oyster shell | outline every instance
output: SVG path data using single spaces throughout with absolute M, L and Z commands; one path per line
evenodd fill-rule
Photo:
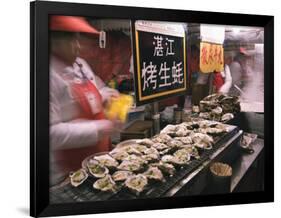
M 147 146 L 148 147 L 152 146 L 154 143 L 151 139 L 145 138 L 144 139 L 140 139 L 136 140 L 136 143 Z
M 166 144 L 162 143 L 154 143 L 153 146 L 153 148 L 158 149 L 156 150 L 161 151 L 167 149 L 168 147 Z
M 124 171 L 120 170 L 122 171 L 117 171 L 112 175 L 112 179 L 116 182 L 125 181 L 128 177 L 133 175 L 133 173 L 129 171 Z
M 181 150 L 176 151 L 173 156 L 175 157 L 182 162 L 187 163 L 189 160 L 190 162 L 190 154 L 186 151 L 188 150 L 183 149 L 179 149 Z
M 133 155 L 130 155 L 123 160 L 132 161 L 134 161 L 140 163 L 141 165 L 146 164 L 147 164 L 147 161 L 146 160 L 141 157 L 143 156 L 140 156 L 132 154 Z
M 222 115 L 223 109 L 219 106 L 215 107 L 217 108 L 212 109 L 211 113 L 220 115 L 221 113 Z
M 176 127 L 176 125 L 172 125 L 170 124 L 168 125 L 164 128 L 161 130 L 160 134 L 171 134 L 175 133 L 177 125 Z
M 179 147 L 183 146 L 183 142 L 180 141 L 175 139 L 173 139 L 169 141 L 168 140 L 167 145 L 171 148 L 181 148 Z
M 152 167 L 156 167 L 161 170 L 163 174 L 170 175 L 174 175 L 175 171 L 176 171 L 173 165 L 168 163 L 165 163 L 161 161 L 160 162 L 151 164 Z
M 180 141 L 184 144 L 192 144 L 193 142 L 191 137 L 189 136 L 185 136 L 187 137 L 176 137 L 173 139 Z
M 174 132 L 174 136 L 182 137 L 186 136 L 191 132 L 189 130 L 182 125 L 183 126 L 180 125 L 176 127 L 176 131 Z
M 231 113 L 227 113 L 225 114 L 221 117 L 221 121 L 224 122 L 226 122 L 234 118 L 234 115 Z
M 184 159 L 179 159 L 179 158 L 172 155 L 164 155 L 163 157 L 162 155 L 161 161 L 165 163 L 170 163 L 174 165 L 183 165 L 187 163 L 187 162 L 189 162 Z
M 106 176 L 102 178 L 97 180 L 93 185 L 94 188 L 101 191 L 110 191 L 115 192 L 117 189 L 116 184 L 110 175 L 106 175 Z
M 116 168 L 118 166 L 118 162 L 112 157 L 108 154 L 104 154 L 106 155 L 94 156 L 94 160 L 97 160 L 100 164 L 105 166 L 109 168 Z
M 138 171 L 142 169 L 142 164 L 140 162 L 131 160 L 132 161 L 126 160 L 125 160 L 116 168 L 119 170 L 125 170 L 129 171 L 134 172 Z
M 69 174 L 70 180 L 70 182 L 72 186 L 77 187 L 83 183 L 88 177 L 88 176 L 87 172 L 83 169 L 80 169 L 74 172 L 72 172 Z
M 214 143 L 214 141 L 212 137 L 206 134 L 202 133 L 198 132 L 200 133 L 193 133 L 192 132 L 191 137 L 194 143 L 203 143 L 201 142 L 208 144 L 206 145 L 210 145 Z
M 145 176 L 141 174 L 137 174 L 139 175 L 134 175 L 127 178 L 125 182 L 125 186 L 130 190 L 138 194 L 142 192 L 147 184 L 148 184 L 148 180 L 147 180 L 146 176 Z
M 156 167 L 154 167 L 150 166 L 148 170 L 143 173 L 143 175 L 144 175 L 149 179 L 153 180 L 162 181 L 164 178 L 162 173 L 161 170 L 160 170 Z
M 95 177 L 97 178 L 101 178 L 107 175 L 105 174 L 108 174 L 109 170 L 104 166 L 100 164 L 99 163 L 98 161 L 94 162 L 95 161 L 90 161 L 92 162 L 88 162 L 87 166 L 90 173 L 91 174 Z
M 127 152 L 120 149 L 115 149 L 113 150 L 109 153 L 110 155 L 111 156 L 115 159 L 119 161 L 121 161 L 128 157 L 129 155 Z
M 138 155 L 142 155 L 142 152 L 135 148 L 135 145 L 130 145 L 126 146 L 122 148 L 121 149 L 126 152 L 130 155 L 133 154 Z
M 199 153 L 197 149 L 193 144 L 192 146 L 190 146 L 182 148 L 183 149 L 188 153 L 190 154 L 190 156 L 196 159 L 199 159 L 200 157 Z
M 165 143 L 172 139 L 171 136 L 170 136 L 167 134 L 162 133 L 158 135 L 157 135 L 152 138 L 153 142 L 160 143 Z
M 210 144 L 205 143 L 207 142 L 197 142 L 199 143 L 195 143 L 194 146 L 199 148 L 202 149 L 208 150 L 212 149 L 212 145 Z

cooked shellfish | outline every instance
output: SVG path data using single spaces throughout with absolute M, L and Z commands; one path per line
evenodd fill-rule
M 88 162 L 87 166 L 90 173 L 91 174 L 95 177 L 97 178 L 101 178 L 105 176 L 107 173 L 108 175 L 109 170 L 104 166 L 100 164 L 99 163 L 98 161 L 94 162 L 93 160 L 92 162 Z
M 101 164 L 109 168 L 114 168 L 118 166 L 118 162 L 112 157 L 108 154 L 104 154 L 106 155 L 95 156 L 94 159 L 95 160 L 96 160 Z
M 139 175 L 135 175 L 128 177 L 126 181 L 125 182 L 125 186 L 132 191 L 138 194 L 139 193 L 141 193 L 144 189 L 145 187 L 148 183 L 147 177 L 141 174 L 137 174 Z
M 128 177 L 133 175 L 134 174 L 130 171 L 116 171 L 112 176 L 113 180 L 116 182 L 125 181 Z
M 163 176 L 162 172 L 156 167 L 149 167 L 149 169 L 145 172 L 142 174 L 144 175 L 149 179 L 153 180 L 162 181 L 164 177 Z
M 76 187 L 82 184 L 88 177 L 88 176 L 87 172 L 83 169 L 80 169 L 74 172 L 71 172 L 69 176 L 70 178 L 70 182 L 72 186 Z
M 106 175 L 106 176 L 102 178 L 97 180 L 93 185 L 94 188 L 101 191 L 110 191 L 115 192 L 117 188 L 116 185 L 116 184 L 110 175 Z

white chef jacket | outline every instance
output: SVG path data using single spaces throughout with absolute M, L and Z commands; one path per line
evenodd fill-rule
M 224 71 L 221 72 L 221 74 L 224 80 L 224 84 L 221 86 L 219 91 L 224 94 L 227 94 L 229 91 L 232 85 L 232 78 L 229 66 L 225 64 Z
M 51 177 L 51 184 L 58 178 L 65 175 L 57 169 L 60 168 L 55 165 L 54 154 L 52 151 L 59 149 L 68 149 L 85 147 L 96 144 L 99 138 L 97 129 L 100 121 L 94 120 L 81 119 L 78 117 L 82 114 L 81 109 L 78 103 L 72 95 L 71 90 L 71 81 L 76 78 L 82 78 L 81 71 L 77 63 L 82 64 L 82 69 L 87 78 L 90 79 L 100 92 L 103 98 L 111 89 L 105 86 L 105 85 L 99 77 L 95 75 L 86 61 L 80 58 L 76 59 L 75 63 L 71 66 L 66 65 L 56 57 L 52 56 L 50 58 L 50 133 L 50 165 L 52 174 Z

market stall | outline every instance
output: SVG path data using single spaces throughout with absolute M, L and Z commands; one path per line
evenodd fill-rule
M 132 22 L 132 58 L 128 61 L 128 51 L 125 59 L 133 65 L 134 76 L 129 82 L 134 91 L 130 90 L 125 91 L 116 99 L 106 106 L 105 111 L 107 118 L 120 120 L 125 123 L 117 135 L 113 136 L 112 150 L 93 154 L 85 158 L 81 163 L 81 168 L 73 171 L 60 183 L 50 187 L 50 198 L 53 203 L 89 201 L 120 200 L 124 199 L 169 197 L 174 196 L 208 194 L 238 192 L 246 189 L 263 190 L 263 116 L 262 111 L 263 99 L 258 102 L 259 108 L 255 107 L 259 98 L 253 99 L 251 93 L 261 84 L 262 78 L 259 76 L 255 83 L 248 82 L 249 78 L 240 75 L 244 80 L 243 85 L 232 82 L 228 88 L 220 89 L 226 82 L 226 78 L 221 79 L 222 83 L 218 88 L 217 76 L 224 74 L 230 63 L 226 58 L 230 52 L 236 52 L 237 48 L 246 48 L 245 42 L 250 49 L 253 44 L 262 44 L 262 33 L 260 29 L 250 29 L 250 37 L 245 37 L 247 30 L 240 34 L 234 34 L 232 29 L 228 27 L 194 24 L 140 21 Z M 128 35 L 130 22 L 121 21 L 113 22 L 91 22 L 104 30 L 115 28 L 120 25 Z M 162 102 L 179 96 L 186 102 L 179 102 L 174 106 L 166 107 Z M 256 45 L 256 60 L 262 61 L 261 45 Z M 257 75 L 261 74 L 262 69 L 256 68 Z M 256 116 L 248 115 L 249 110 Z M 257 93 L 262 93 L 262 86 Z M 234 95 L 237 91 L 241 94 Z

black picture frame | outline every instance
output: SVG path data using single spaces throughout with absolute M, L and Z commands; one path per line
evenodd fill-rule
M 30 174 L 30 215 L 35 217 L 42 216 L 51 216 L 81 214 L 113 212 L 147 210 L 190 207 L 237 204 L 268 202 L 274 202 L 274 129 L 273 106 L 274 92 L 274 16 L 269 16 L 192 11 L 182 10 L 158 9 L 145 8 L 71 3 L 36 1 L 30 3 L 30 100 Z M 264 124 L 266 126 L 264 134 L 265 148 L 265 153 L 264 192 L 235 193 L 218 195 L 179 197 L 152 199 L 124 200 L 120 201 L 71 203 L 50 205 L 49 200 L 49 55 L 48 32 L 48 16 L 53 14 L 61 15 L 86 16 L 101 18 L 113 18 L 139 20 L 138 19 L 181 22 L 191 22 L 198 23 L 264 27 L 264 79 L 265 83 L 264 104 L 265 117 Z

